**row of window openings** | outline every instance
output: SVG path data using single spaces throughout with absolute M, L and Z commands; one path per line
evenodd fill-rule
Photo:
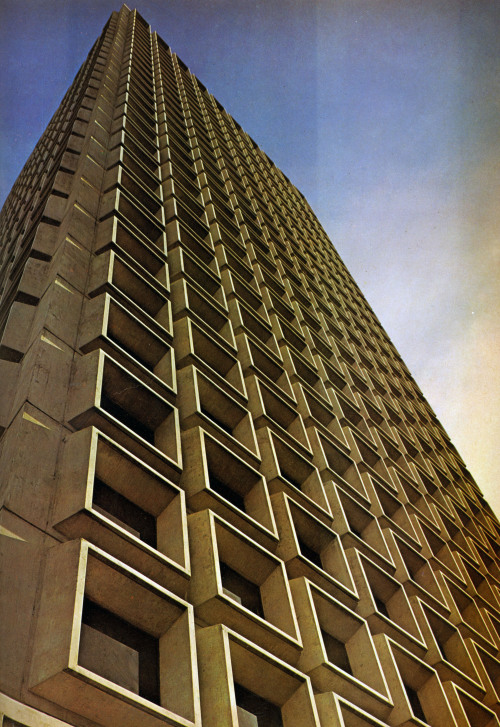
M 125 60 L 125 67 L 120 76 L 120 83 L 124 78 L 125 72 L 129 77 L 133 77 L 142 83 L 147 84 L 148 88 L 153 88 L 153 75 L 151 65 L 151 59 L 149 58 L 147 63 L 143 63 L 137 53 L 133 53 L 129 58 Z
M 204 126 L 207 129 L 211 130 L 214 124 L 218 125 L 218 121 L 213 119 L 211 115 L 207 112 L 206 108 L 203 108 L 201 104 L 199 104 L 198 100 L 187 94 L 188 98 L 188 102 L 191 104 L 197 104 L 197 112 L 199 109 L 199 118 L 203 118 Z
M 149 115 L 153 115 L 155 111 L 155 102 L 153 97 L 145 94 L 135 79 L 130 79 L 123 82 L 118 90 L 118 97 L 125 93 L 132 99 L 135 105 L 145 110 Z
M 191 159 L 190 155 L 192 151 L 191 141 L 191 137 L 188 135 L 186 127 L 179 123 L 178 115 L 171 113 L 172 106 L 169 103 L 169 107 L 164 109 L 167 122 L 167 131 L 170 144 L 181 153 L 186 154 Z
M 153 548 L 157 548 L 156 521 L 155 517 L 130 501 L 100 479 L 96 477 L 94 481 L 93 498 L 93 507 L 101 512 Z M 228 484 L 220 479 L 209 468 L 208 477 L 210 486 L 214 491 L 240 510 L 246 512 L 245 497 Z M 321 567 L 318 555 L 311 552 L 310 559 Z
M 156 157 L 158 146 L 156 134 L 153 142 L 131 119 L 127 118 L 123 124 L 115 130 L 124 129 L 126 134 L 134 140 L 136 144 L 140 145 L 151 157 Z
M 81 665 L 113 681 L 123 687 L 156 704 L 160 703 L 159 644 L 157 639 L 129 623 L 85 597 L 83 606 L 81 639 L 79 660 Z M 253 718 L 251 723 L 256 723 L 257 727 L 284 727 L 280 708 L 235 681 L 234 685 L 235 699 L 240 718 Z M 101 641 L 111 639 L 127 649 L 127 659 L 122 659 L 119 671 L 113 663 L 110 667 L 112 673 L 108 673 L 108 669 L 97 656 L 93 635 L 97 632 L 100 636 Z M 325 633 L 325 638 L 332 656 L 341 660 L 347 670 L 349 661 L 341 652 L 342 645 L 331 637 Z M 224 571 L 224 579 L 232 585 L 237 574 L 227 567 Z M 258 596 L 248 593 L 244 600 L 256 609 Z
M 114 186 L 119 186 L 129 193 L 135 199 L 139 200 L 144 208 L 152 215 L 158 219 L 162 205 L 162 200 L 156 195 L 155 191 L 144 187 L 141 180 L 136 177 L 134 173 L 123 166 L 119 182 L 117 181 L 118 173 L 115 176 Z
M 181 132 L 172 132 L 169 127 L 167 130 L 168 135 L 169 149 L 174 152 L 187 164 L 192 165 L 193 161 L 192 152 L 193 150 L 189 142 L 187 135 L 183 135 L 181 138 Z
M 200 111 L 195 107 L 194 102 L 189 103 L 182 99 L 186 109 L 186 115 L 189 116 L 196 121 L 198 127 L 205 128 L 206 124 L 205 120 L 202 115 Z
M 185 135 L 187 131 L 186 119 L 181 101 L 179 95 L 164 88 L 161 96 L 159 96 L 159 107 L 165 116 L 170 125 L 180 132 L 180 134 Z
M 259 586 L 243 576 L 221 561 L 220 568 L 222 587 L 225 594 L 246 608 L 262 618 L 265 618 Z M 335 637 L 322 628 L 320 628 L 322 638 L 328 661 L 348 674 L 352 676 L 353 673 L 345 643 Z
M 162 75 L 163 88 L 169 90 L 167 91 L 176 95 L 178 94 L 178 87 L 174 72 L 166 64 L 163 58 L 160 56 L 160 68 Z
M 112 80 L 108 75 L 108 79 L 112 84 L 111 89 L 114 91 L 118 90 L 118 95 L 124 91 L 123 87 L 134 88 L 134 92 L 149 105 L 154 103 L 153 84 L 152 76 L 148 76 L 139 68 L 137 63 L 129 60 L 121 70 L 119 76 L 114 75 Z
M 136 157 L 137 157 L 143 166 L 152 173 L 156 175 L 158 168 L 158 161 L 154 154 L 152 155 L 139 143 L 137 143 L 131 135 L 126 132 L 123 144 L 124 148 L 132 153 Z
M 214 176 L 220 177 L 222 169 L 214 162 L 210 161 L 207 152 L 203 151 L 200 146 L 200 155 L 203 162 L 204 167 L 205 171 L 208 168 Z
M 200 126 L 204 129 L 204 133 L 206 134 L 206 130 L 211 130 L 211 121 L 207 114 L 200 106 L 196 98 L 192 98 L 188 93 L 187 98 L 187 104 L 189 108 L 190 114 L 198 121 Z
M 193 159 L 184 154 L 179 153 L 171 143 L 169 150 L 169 155 L 171 163 L 176 166 L 190 179 L 194 182 L 196 182 L 196 173 L 193 167 L 194 163 Z
M 123 148 L 122 157 L 120 162 L 126 170 L 129 170 L 152 194 L 157 194 L 157 191 L 160 185 L 160 180 L 157 173 L 152 172 L 142 164 L 140 160 L 127 149 Z
M 189 152 L 184 151 L 173 139 L 172 135 L 167 130 L 169 144 L 168 148 L 169 154 L 169 160 L 172 164 L 177 166 L 191 182 L 193 184 L 198 187 L 197 173 L 194 169 L 194 161 Z M 199 194 L 199 189 L 193 196 L 196 198 Z M 166 150 L 162 150 L 162 163 L 165 151 Z M 170 130 L 170 123 L 168 128 Z
M 151 79 L 143 78 L 141 73 L 129 66 L 122 72 L 118 82 L 117 96 L 118 98 L 125 93 L 132 94 L 136 102 L 140 108 L 146 109 L 149 115 L 154 114 L 155 102 L 155 96 Z
M 182 114 L 182 102 L 179 90 L 176 85 L 175 88 L 169 78 L 168 73 L 166 74 L 164 69 L 161 65 L 160 67 L 162 84 L 163 96 L 169 107 L 174 104 L 178 110 L 179 114 Z
M 165 115 L 168 121 L 172 123 L 182 134 L 186 132 L 185 120 L 182 105 L 180 99 L 177 94 L 173 94 L 164 88 L 162 94 L 159 98 L 159 108 Z
M 119 110 L 119 114 L 114 117 L 113 121 L 114 125 L 121 120 L 123 116 L 126 121 L 132 121 L 135 125 L 152 143 L 156 143 L 157 138 L 156 120 L 154 114 L 142 114 L 135 109 L 133 104 L 128 101 L 126 112 L 121 106 Z
M 129 149 L 142 163 L 145 167 L 154 173 L 156 173 L 158 166 L 158 161 L 156 157 L 156 152 L 151 153 L 138 139 L 131 134 L 126 130 L 123 144 L 125 148 Z
M 153 82 L 153 77 L 151 65 L 151 57 L 149 53 L 144 60 L 141 53 L 137 52 L 137 47 L 134 43 L 134 49 L 127 60 L 121 62 L 126 64 L 126 69 L 135 74 L 151 86 Z M 124 56 L 127 54 L 127 49 L 125 49 Z
M 148 124 L 152 127 L 155 127 L 156 121 L 155 109 L 153 103 L 145 100 L 145 98 L 137 93 L 135 85 L 128 87 L 122 91 L 115 103 L 116 108 L 121 108 L 124 103 L 126 103 L 128 110 L 133 111 L 140 120 L 141 124 Z
M 110 487 L 97 477 L 94 482 L 93 507 L 104 514 L 115 522 L 152 547 L 157 548 L 156 521 L 155 517 L 133 503 Z M 263 615 L 258 586 L 253 584 L 242 576 L 233 572 L 228 566 L 222 565 L 222 576 L 223 586 L 233 593 L 237 593 L 242 604 L 262 617 Z M 243 496 L 215 475 L 209 470 L 209 479 L 210 487 L 229 502 L 245 512 L 245 500 Z M 302 555 L 319 568 L 323 569 L 321 554 L 308 545 L 297 535 L 298 542 Z M 382 599 L 373 594 L 377 609 L 389 619 L 389 614 L 386 604 Z
M 202 111 L 201 107 L 195 109 L 196 114 L 196 118 L 200 121 L 200 125 L 202 130 L 201 135 L 207 148 L 211 154 L 213 154 L 213 150 L 211 141 L 213 137 L 214 120 L 210 118 L 210 115 L 204 110 Z

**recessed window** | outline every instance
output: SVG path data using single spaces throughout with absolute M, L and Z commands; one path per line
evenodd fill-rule
M 239 727 L 283 727 L 280 708 L 237 683 L 234 684 L 238 716 Z
M 374 601 L 377 609 L 380 613 L 384 615 L 385 617 L 390 618 L 387 606 L 385 602 L 380 598 L 373 594 Z
M 220 567 L 222 584 L 224 593 L 232 598 L 242 605 L 261 617 L 264 618 L 264 613 L 259 586 L 248 579 L 229 566 L 221 560 Z
M 192 667 L 194 650 L 194 620 L 192 607 L 169 591 L 81 538 L 53 546 L 48 552 L 40 607 L 35 635 L 30 688 L 36 693 L 90 721 L 99 715 L 99 722 L 106 727 L 121 725 L 143 724 L 147 713 L 150 725 L 192 723 L 196 720 L 195 685 L 196 677 Z M 51 654 L 55 668 L 47 669 L 47 653 Z
M 297 535 L 297 538 L 302 555 L 313 563 L 320 568 L 323 568 L 320 554 L 315 550 L 309 546 Z
M 323 629 L 321 629 L 321 634 L 329 662 L 330 662 L 344 671 L 352 675 L 352 671 L 346 647 L 344 643 Z
M 105 514 L 127 530 L 145 542 L 152 547 L 156 549 L 156 518 L 152 515 L 136 505 L 107 485 L 103 481 L 96 477 L 94 481 L 94 487 L 93 491 L 94 495 L 93 501 L 95 510 L 102 510 Z
M 409 686 L 407 683 L 403 682 L 404 687 L 414 716 L 423 722 L 426 722 L 426 718 L 418 694 L 417 690 Z
M 82 622 L 79 657 L 79 664 L 157 704 L 160 704 L 159 683 L 159 648 L 158 639 L 125 621 L 108 610 L 85 598 L 83 603 Z
M 220 479 L 208 467 L 208 476 L 210 487 L 227 500 L 241 510 L 246 511 L 244 497 L 237 492 L 231 487 L 225 483 Z

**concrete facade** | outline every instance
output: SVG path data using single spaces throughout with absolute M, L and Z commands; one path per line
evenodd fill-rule
M 500 727 L 500 524 L 301 194 L 136 12 L 124 7 L 112 15 L 18 179 L 1 213 L 0 284 L 0 559 L 0 726 L 6 727 L 348 727 Z

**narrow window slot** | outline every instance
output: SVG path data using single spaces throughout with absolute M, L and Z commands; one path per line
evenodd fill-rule
M 208 474 L 210 486 L 212 489 L 241 510 L 245 512 L 245 505 L 244 498 L 232 488 L 217 477 L 209 470 Z
M 246 725 L 257 724 L 257 727 L 283 727 L 283 723 L 280 708 L 235 682 L 235 696 L 239 714 L 239 725 Z
M 426 723 L 426 718 L 417 691 L 404 682 L 403 683 L 404 687 L 412 710 L 414 715 L 421 721 Z
M 352 671 L 348 656 L 346 647 L 344 643 L 327 632 L 323 629 L 321 629 L 321 634 L 327 655 L 330 662 L 352 676 Z
M 157 548 L 156 535 L 156 520 L 153 515 L 148 513 L 139 507 L 107 485 L 100 478 L 95 478 L 93 492 L 93 505 L 97 510 L 101 510 L 107 515 L 152 547 Z
M 106 411 L 148 442 L 153 445 L 155 444 L 154 432 L 151 428 L 144 424 L 114 401 L 110 397 L 103 393 L 101 396 L 101 407 Z
M 322 569 L 323 567 L 320 554 L 315 550 L 309 546 L 297 535 L 297 538 L 302 555 L 305 557 L 317 566 Z
M 135 651 L 138 657 L 138 675 L 128 675 L 128 684 L 135 676 L 138 682 L 137 693 L 142 697 L 157 704 L 160 704 L 159 675 L 159 647 L 158 640 L 140 629 L 130 624 L 106 609 L 85 598 L 83 607 L 82 625 L 102 634 L 105 640 L 111 639 L 128 648 L 129 662 L 133 661 L 132 656 Z M 80 660 L 83 656 L 83 666 L 99 673 L 103 671 L 102 662 L 103 654 L 94 648 L 87 650 L 81 646 L 85 646 L 85 630 L 82 629 L 82 639 L 80 649 Z M 123 658 L 116 665 L 116 674 L 119 679 L 125 667 Z M 100 674 L 106 678 L 116 681 L 114 677 L 115 667 L 111 666 L 112 673 Z M 134 671 L 132 666 L 129 671 Z M 103 652 L 105 648 L 103 643 Z
M 220 565 L 222 585 L 226 594 L 257 615 L 264 618 L 264 613 L 259 586 L 249 580 L 240 574 L 225 563 L 221 561 Z

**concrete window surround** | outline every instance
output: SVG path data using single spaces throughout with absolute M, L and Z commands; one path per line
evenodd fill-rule
M 94 427 L 90 427 L 69 435 L 65 444 L 60 469 L 60 483 L 53 515 L 54 527 L 70 538 L 79 536 L 85 538 L 180 596 L 185 598 L 190 570 L 187 530 L 185 492 Z M 147 533 L 140 533 L 140 523 L 146 521 Z M 104 497 L 98 498 L 98 484 L 104 491 Z
M 204 511 L 187 516 L 193 562 L 197 564 L 192 570 L 189 592 L 189 601 L 195 605 L 195 614 L 206 623 L 223 623 L 275 654 L 293 663 L 298 659 L 301 647 L 297 622 L 283 562 L 212 512 Z M 226 581 L 224 574 L 230 569 L 230 579 Z M 241 577 L 241 583 L 236 582 L 235 573 Z M 256 598 L 258 602 L 257 610 L 254 605 Z
M 146 725 L 161 725 L 165 719 L 186 727 L 195 723 L 197 716 L 194 694 L 196 671 L 192 607 L 185 602 L 114 559 L 85 541 L 76 540 L 55 546 L 48 551 L 45 573 L 46 583 L 36 623 L 35 647 L 30 679 L 31 689 L 60 705 L 79 710 L 82 715 L 113 727 L 118 716 L 121 724 L 133 726 L 139 720 Z M 157 641 L 159 678 L 158 705 L 137 694 L 139 662 L 134 650 L 92 628 L 81 624 L 85 599 Z M 173 665 L 168 655 L 175 643 L 179 661 L 185 663 L 181 670 Z M 179 689 L 178 678 L 182 678 L 183 688 Z
M 72 425 L 78 428 L 95 425 L 162 473 L 178 481 L 181 464 L 180 439 L 177 409 L 99 349 L 78 359 L 75 366 L 67 416 Z M 123 394 L 132 387 L 135 395 L 133 400 Z
M 366 622 L 327 593 L 305 579 L 291 579 L 290 584 L 304 646 L 298 666 L 310 676 L 314 688 L 319 692 L 333 692 L 358 705 L 363 709 L 380 718 L 385 718 L 389 715 L 392 705 L 382 668 Z
M 247 715 L 239 714 L 234 685 L 238 684 L 279 708 L 281 712 L 283 727 L 320 727 L 312 689 L 308 677 L 226 627 L 218 624 L 197 631 L 197 644 L 200 663 L 200 691 L 204 722 L 209 727 L 241 727 L 241 717 L 249 719 Z M 219 696 L 216 703 L 211 697 L 215 690 Z M 252 727 L 259 727 L 259 723 L 251 720 Z M 212 668 L 203 668 L 208 662 L 212 663 Z
M 380 634 L 373 637 L 376 648 L 384 668 L 384 674 L 392 697 L 393 707 L 387 720 L 389 724 L 398 727 L 409 724 L 422 725 L 431 724 L 439 724 L 445 727 L 455 727 L 455 722 L 442 684 L 434 669 L 427 665 L 419 659 L 385 635 Z
M 280 539 L 276 554 L 284 560 L 289 578 L 305 577 L 349 607 L 354 607 L 358 598 L 340 539 L 333 530 L 314 517 L 291 498 L 284 494 L 278 494 L 271 497 Z
M 189 507 L 194 510 L 201 510 L 208 507 L 227 521 L 265 547 L 274 550 L 278 539 L 276 526 L 265 479 L 258 471 L 249 465 L 231 449 L 200 427 L 194 427 L 182 433 L 182 444 L 190 453 L 190 460 L 184 468 L 180 483 L 187 495 Z

